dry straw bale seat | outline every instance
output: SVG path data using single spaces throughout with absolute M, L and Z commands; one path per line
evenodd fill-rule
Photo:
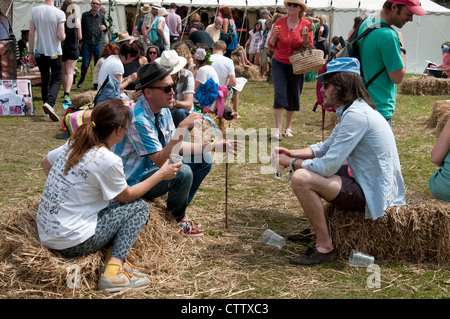
M 427 121 L 426 126 L 434 129 L 432 133 L 437 137 L 439 136 L 442 130 L 450 117 L 450 100 L 439 100 L 434 103 L 432 113 L 430 117 Z
M 437 78 L 430 76 L 423 76 L 421 77 L 416 77 L 405 79 L 402 82 L 400 92 L 401 94 L 410 95 L 450 95 L 450 79 Z
M 364 213 L 358 212 L 344 211 L 330 205 L 326 210 L 327 222 L 334 246 L 340 258 L 348 260 L 352 249 L 375 256 L 375 263 L 391 262 L 398 263 L 431 263 L 449 267 L 450 261 L 450 204 L 428 195 L 417 193 L 407 192 L 407 205 L 392 207 L 386 210 L 385 215 L 375 220 L 365 219 Z
M 97 289 L 97 285 L 106 249 L 88 255 L 72 258 L 66 258 L 48 249 L 40 243 L 36 226 L 36 214 L 40 198 L 33 198 L 22 206 L 14 210 L 2 213 L 0 227 L 0 298 L 85 298 L 87 295 L 91 297 L 104 297 Z M 195 254 L 188 246 L 192 246 L 190 241 L 180 234 L 178 226 L 168 214 L 165 208 L 165 199 L 162 197 L 148 203 L 150 211 L 149 220 L 129 253 L 128 260 L 142 272 L 148 274 L 152 283 L 147 289 L 139 292 L 128 292 L 125 298 L 145 298 L 149 296 L 157 297 L 163 287 L 183 283 L 180 279 L 189 267 L 180 259 L 184 254 L 184 250 L 189 249 Z M 80 289 L 73 285 L 75 276 L 74 268 L 67 268 L 77 266 L 80 274 Z

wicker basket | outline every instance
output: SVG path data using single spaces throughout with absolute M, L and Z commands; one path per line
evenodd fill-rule
M 319 71 L 323 67 L 324 63 L 323 51 L 315 49 L 308 50 L 302 51 L 296 51 L 288 58 L 293 67 L 293 73 L 297 75 L 305 73 L 312 71 Z

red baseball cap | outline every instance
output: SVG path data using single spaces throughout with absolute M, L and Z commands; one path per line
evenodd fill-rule
M 405 5 L 413 14 L 418 15 L 418 16 L 427 14 L 427 11 L 422 8 L 419 0 L 386 0 L 391 3 L 395 3 L 401 5 Z

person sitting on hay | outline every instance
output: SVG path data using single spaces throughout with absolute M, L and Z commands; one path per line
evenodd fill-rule
M 198 224 L 185 217 L 186 209 L 196 193 L 203 180 L 209 174 L 214 160 L 209 152 L 213 150 L 233 152 L 242 148 L 242 142 L 231 140 L 224 140 L 206 143 L 197 143 L 183 142 L 184 137 L 189 129 L 193 128 L 195 122 L 202 122 L 203 116 L 199 113 L 193 112 L 188 116 L 175 128 L 170 110 L 174 102 L 174 81 L 170 74 L 174 69 L 167 69 L 157 62 L 152 62 L 139 68 L 137 73 L 139 81 L 136 89 L 142 91 L 142 95 L 131 107 L 132 120 L 123 140 L 114 146 L 115 154 L 121 156 L 128 184 L 133 185 L 149 178 L 160 170 L 171 153 L 183 155 L 183 166 L 172 181 L 161 181 L 142 197 L 151 200 L 168 193 L 167 200 L 167 208 L 175 218 L 180 228 L 180 232 L 189 236 L 202 236 L 203 232 L 198 228 Z
M 322 199 L 342 209 L 365 212 L 365 218 L 378 219 L 389 206 L 406 204 L 404 184 L 394 136 L 387 122 L 376 109 L 364 85 L 363 79 L 360 75 L 360 62 L 354 58 L 340 58 L 332 61 L 327 65 L 327 70 L 316 79 L 323 84 L 321 91 L 324 98 L 324 105 L 335 110 L 339 118 L 339 122 L 328 139 L 303 149 L 291 150 L 284 148 L 276 148 L 272 155 L 272 161 L 276 161 L 284 167 L 290 167 L 291 177 L 291 186 L 312 226 L 316 236 L 316 246 L 308 249 L 306 253 L 290 259 L 292 264 L 307 265 L 333 261 L 337 257 L 328 230 Z M 288 239 L 301 239 L 303 233 L 289 236 Z
M 437 197 L 443 200 L 450 202 L 450 118 L 449 118 L 440 135 L 431 153 L 431 162 L 435 164 L 440 167 L 434 172 L 429 181 L 429 187 L 432 194 Z
M 450 42 L 446 42 L 441 45 L 441 49 L 443 57 L 443 59 L 442 64 L 438 65 L 431 63 L 428 64 L 426 69 L 424 70 L 424 74 L 426 75 L 430 75 L 437 78 L 449 78 L 450 76 Z
M 140 197 L 161 181 L 174 178 L 182 164 L 169 165 L 167 160 L 160 170 L 150 178 L 130 187 L 126 182 L 121 159 L 109 149 L 116 143 L 121 141 L 130 122 L 130 114 L 127 106 L 119 99 L 111 99 L 99 103 L 92 112 L 91 122 L 81 125 L 66 144 L 49 152 L 44 158 L 41 163 L 47 178 L 38 209 L 36 220 L 40 241 L 47 247 L 63 256 L 72 257 L 95 252 L 104 247 L 109 247 L 106 259 L 107 264 L 98 284 L 99 290 L 109 293 L 120 291 L 124 289 L 140 289 L 149 285 L 150 280 L 127 261 L 127 256 L 131 248 L 147 221 L 149 214 L 149 207 Z

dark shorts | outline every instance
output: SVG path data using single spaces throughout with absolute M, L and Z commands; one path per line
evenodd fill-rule
M 78 60 L 79 54 L 79 50 L 77 49 L 75 50 L 63 50 L 62 61 L 65 62 L 68 60 Z
M 353 177 L 349 174 L 348 165 L 344 164 L 338 171 L 335 175 L 340 176 L 342 181 L 342 186 L 340 192 L 337 197 L 329 202 L 333 205 L 345 210 L 360 211 L 364 212 L 366 202 L 364 193 L 362 189 Z

